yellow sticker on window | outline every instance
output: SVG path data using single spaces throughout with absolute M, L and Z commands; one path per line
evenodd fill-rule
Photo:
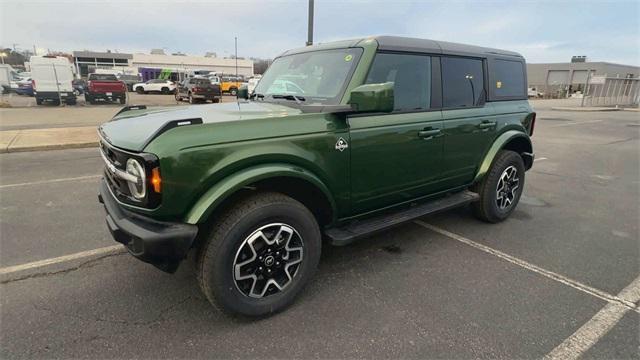
M 496 87 L 499 88 L 501 88 L 502 84 L 502 83 L 501 81 L 497 81 L 496 83 Z
M 353 57 L 350 53 L 348 56 L 347 54 L 344 58 L 344 61 L 348 62 L 352 60 L 353 58 Z

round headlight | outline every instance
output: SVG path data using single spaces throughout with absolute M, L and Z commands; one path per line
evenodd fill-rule
M 146 194 L 146 179 L 144 167 L 136 160 L 131 158 L 127 160 L 126 165 L 126 172 L 138 178 L 138 182 L 128 182 L 128 187 L 131 194 L 134 198 L 140 200 L 144 198 Z

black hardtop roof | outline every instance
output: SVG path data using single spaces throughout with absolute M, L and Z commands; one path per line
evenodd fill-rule
M 485 57 L 488 55 L 514 57 L 523 58 L 520 54 L 516 52 L 498 49 L 448 42 L 427 39 L 393 36 L 373 36 L 371 37 L 325 43 L 320 43 L 316 45 L 286 51 L 283 55 L 325 49 L 345 47 L 358 47 L 362 41 L 375 40 L 378 44 L 378 49 L 389 51 L 401 51 L 416 52 L 438 54 L 445 54 L 467 56 Z

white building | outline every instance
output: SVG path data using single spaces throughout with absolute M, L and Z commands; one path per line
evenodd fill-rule
M 235 74 L 236 70 L 236 59 L 227 59 L 223 58 L 199 56 L 179 55 L 147 54 L 137 53 L 139 54 L 132 54 L 132 58 L 130 61 L 130 66 L 138 68 L 155 68 L 177 70 L 207 70 L 231 74 Z M 249 76 L 253 75 L 253 60 L 237 59 L 237 71 L 239 75 Z

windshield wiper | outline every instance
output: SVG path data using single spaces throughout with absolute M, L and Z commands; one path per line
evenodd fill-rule
M 306 100 L 304 97 L 290 94 L 285 94 L 287 95 L 281 94 L 273 94 L 270 96 L 274 99 L 282 99 L 296 101 L 297 104 L 300 104 Z

